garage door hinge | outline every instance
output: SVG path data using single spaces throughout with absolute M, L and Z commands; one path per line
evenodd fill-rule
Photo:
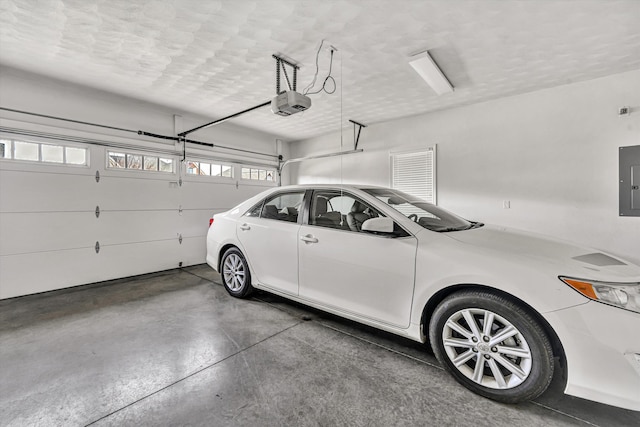
M 96 206 L 95 212 L 96 218 L 99 218 L 100 214 L 100 210 L 99 206 Z
M 179 215 L 182 215 L 183 211 L 183 209 L 181 205 L 179 207 Z
M 100 250 L 100 245 L 98 241 L 96 241 L 95 247 L 95 251 L 97 255 L 98 254 Z
M 179 244 L 182 244 L 183 238 L 181 234 L 179 234 L 178 237 Z
M 96 171 L 95 179 L 97 183 L 100 181 L 100 175 L 99 171 Z

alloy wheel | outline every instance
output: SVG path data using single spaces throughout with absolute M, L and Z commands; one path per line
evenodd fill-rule
M 467 308 L 453 313 L 447 320 L 442 331 L 442 337 L 445 353 L 457 370 L 469 379 L 480 386 L 496 389 L 511 389 L 521 384 L 528 378 L 532 368 L 532 357 L 530 348 L 522 333 L 508 320 L 489 310 L 477 308 Z
M 233 291 L 240 291 L 244 287 L 246 280 L 246 273 L 244 264 L 239 255 L 232 253 L 227 256 L 224 262 L 223 269 L 223 275 L 226 286 Z

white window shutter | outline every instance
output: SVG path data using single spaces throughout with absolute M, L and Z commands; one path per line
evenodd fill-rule
M 435 171 L 435 146 L 427 149 L 428 150 L 406 153 L 396 153 L 391 155 L 392 159 L 392 188 L 399 190 L 431 203 L 436 204 Z

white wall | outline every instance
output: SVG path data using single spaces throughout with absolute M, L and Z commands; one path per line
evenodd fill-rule
M 235 164 L 236 179 L 226 179 L 186 175 L 183 166 L 171 174 L 106 168 L 106 147 L 80 143 L 89 149 L 89 166 L 77 167 L 0 159 L 0 299 L 138 274 L 201 263 L 205 260 L 205 236 L 211 214 L 225 210 L 273 184 L 239 180 L 241 164 Z M 0 69 L 0 106 L 8 108 L 166 135 L 174 135 L 174 115 L 181 112 L 58 81 L 4 67 Z M 154 150 L 176 150 L 175 142 L 140 137 L 135 134 L 30 116 L 0 110 L 0 126 L 131 145 Z M 288 143 L 277 143 L 273 136 L 225 124 L 192 134 L 193 139 L 276 155 L 279 151 L 288 156 Z M 276 166 L 275 157 L 254 156 L 207 148 L 196 149 L 189 145 L 186 158 L 219 158 L 227 161 Z M 212 120 L 182 113 L 182 131 Z M 0 137 L 31 141 L 54 142 L 45 138 L 19 136 L 0 131 Z M 100 206 L 100 216 L 96 218 L 95 207 Z M 95 251 L 95 242 L 100 242 L 100 252 Z M 95 178 L 97 171 L 101 175 L 98 183 Z M 173 157 L 179 163 L 180 155 Z
M 311 160 L 291 165 L 291 183 L 323 182 L 354 182 L 389 186 L 389 152 L 437 145 L 437 190 L 438 204 L 468 218 L 553 235 L 621 255 L 640 264 L 640 217 L 618 217 L 618 147 L 640 145 L 640 70 L 573 84 L 469 106 L 372 125 L 362 131 L 359 147 L 365 149 L 364 153 L 319 160 Z M 337 133 L 291 144 L 291 155 L 297 157 L 340 150 L 340 134 Z M 353 130 L 346 127 L 342 136 L 344 150 L 353 148 Z M 620 106 L 632 106 L 632 115 L 622 118 L 616 115 Z M 510 201 L 511 209 L 503 209 L 504 200 Z

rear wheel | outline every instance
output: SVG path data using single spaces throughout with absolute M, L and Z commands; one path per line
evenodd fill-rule
M 223 255 L 221 263 L 221 276 L 223 284 L 228 293 L 233 296 L 239 298 L 246 298 L 252 293 L 254 289 L 251 285 L 251 278 L 248 264 L 239 249 L 235 248 L 230 248 Z
M 515 403 L 533 399 L 543 393 L 549 385 L 553 376 L 553 354 L 550 341 L 542 327 L 525 309 L 508 299 L 485 291 L 463 291 L 447 297 L 435 310 L 430 325 L 430 338 L 435 355 L 456 380 L 471 390 L 488 398 L 507 403 Z

